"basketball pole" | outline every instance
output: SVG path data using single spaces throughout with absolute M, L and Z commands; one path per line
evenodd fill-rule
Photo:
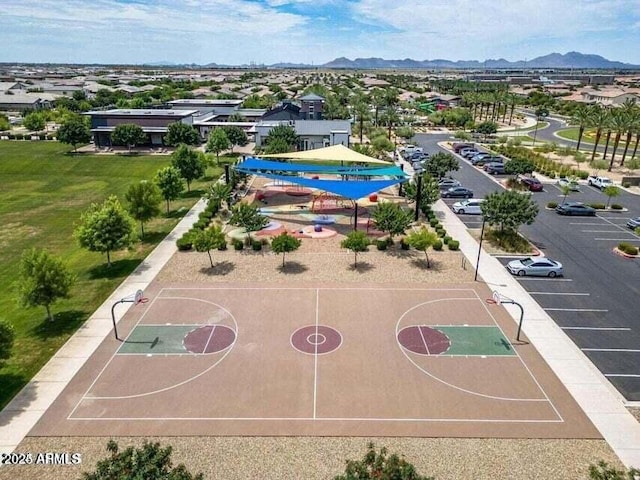
M 121 299 L 121 300 L 117 301 L 112 305 L 111 310 L 111 314 L 114 333 L 116 340 L 121 341 L 123 340 L 119 338 L 117 327 L 115 317 L 115 307 L 122 303 L 136 303 L 142 301 L 142 297 L 143 293 L 142 290 L 138 290 L 133 298 L 127 297 Z

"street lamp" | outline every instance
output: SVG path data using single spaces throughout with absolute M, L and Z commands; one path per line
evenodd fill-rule
M 538 124 L 540 119 L 543 118 L 543 119 L 546 118 L 547 114 L 546 112 L 543 112 L 538 115 L 537 113 L 536 116 L 536 123 L 534 133 L 533 142 L 532 146 L 535 146 L 536 141 L 537 137 Z
M 422 175 L 423 167 L 417 162 L 418 163 L 414 168 L 414 173 L 417 177 L 416 203 L 415 210 L 414 221 L 418 222 L 421 201 Z
M 482 250 L 482 245 L 483 241 L 486 219 L 483 215 L 483 219 L 480 238 L 478 253 L 476 265 L 476 269 L 474 277 L 474 281 L 477 281 L 479 269 L 480 259 L 481 254 Z

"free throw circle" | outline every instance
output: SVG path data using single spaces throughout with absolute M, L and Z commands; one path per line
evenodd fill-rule
M 230 327 L 223 325 L 204 325 L 193 330 L 187 333 L 183 340 L 183 345 L 186 350 L 192 353 L 199 354 L 208 354 L 220 352 L 232 345 L 236 337 L 235 331 Z
M 329 353 L 337 349 L 342 344 L 342 338 L 340 333 L 334 328 L 322 325 L 312 325 L 303 327 L 295 331 L 291 337 L 291 343 L 294 348 L 303 353 L 310 354 L 324 354 Z
M 413 325 L 404 328 L 398 332 L 397 339 L 401 346 L 407 350 L 420 355 L 438 355 L 447 351 L 451 345 L 450 340 L 446 335 L 437 329 L 426 326 L 422 326 Z

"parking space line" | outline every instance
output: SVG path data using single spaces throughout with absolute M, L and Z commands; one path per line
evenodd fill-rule
M 558 292 L 533 292 L 529 291 L 528 293 L 531 295 L 556 295 L 577 296 L 588 296 L 591 294 L 589 293 L 576 293 L 568 292 L 570 293 Z
M 578 312 L 598 312 L 605 313 L 609 311 L 605 309 L 591 309 L 569 308 L 543 308 L 544 310 L 549 311 L 557 311 Z
M 572 327 L 560 327 L 561 329 L 566 330 L 583 330 L 604 331 L 631 331 L 631 328 L 623 327 L 587 327 L 576 326 Z
M 636 378 L 640 378 L 640 374 L 604 374 L 605 377 L 617 377 Z
M 517 277 L 517 280 L 524 281 L 544 281 L 549 282 L 553 281 L 560 282 L 569 282 L 573 281 L 572 279 L 560 278 L 542 278 L 522 277 Z
M 639 240 L 640 240 L 640 235 L 638 235 L 629 230 L 626 226 L 627 225 L 619 225 L 615 223 L 610 221 L 610 219 L 621 220 L 623 220 L 618 217 L 598 217 L 604 220 L 611 225 L 615 227 L 626 234 L 629 234 L 635 237 Z
M 623 238 L 625 239 L 617 238 L 595 238 L 592 240 L 599 241 L 620 241 L 618 242 L 627 241 L 636 242 L 640 241 L 640 237 L 635 237 L 637 238 Z
M 614 233 L 618 234 L 621 233 L 617 230 L 581 230 L 581 232 L 586 233 Z
M 581 350 L 585 351 L 598 352 L 619 352 L 636 353 L 640 353 L 640 349 L 632 349 L 610 348 L 582 348 Z
M 602 223 L 584 222 L 570 222 L 569 225 L 579 225 L 602 226 L 606 226 Z

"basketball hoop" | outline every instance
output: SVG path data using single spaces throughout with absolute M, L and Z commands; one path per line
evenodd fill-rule
M 146 303 L 148 300 L 148 298 L 144 297 L 144 293 L 142 289 L 138 289 L 135 293 L 122 298 L 121 300 L 117 301 L 112 305 L 111 312 L 112 320 L 114 331 L 115 339 L 120 340 L 118 334 L 116 322 L 115 317 L 115 308 L 118 304 L 125 303 L 132 303 L 135 305 L 142 303 Z
M 524 310 L 521 304 L 512 299 L 501 294 L 497 290 L 493 290 L 491 298 L 486 300 L 487 303 L 492 304 L 500 305 L 505 304 L 514 305 L 518 307 L 520 311 L 520 317 L 516 336 L 516 340 L 520 342 L 520 335 L 522 327 L 524 314 Z

